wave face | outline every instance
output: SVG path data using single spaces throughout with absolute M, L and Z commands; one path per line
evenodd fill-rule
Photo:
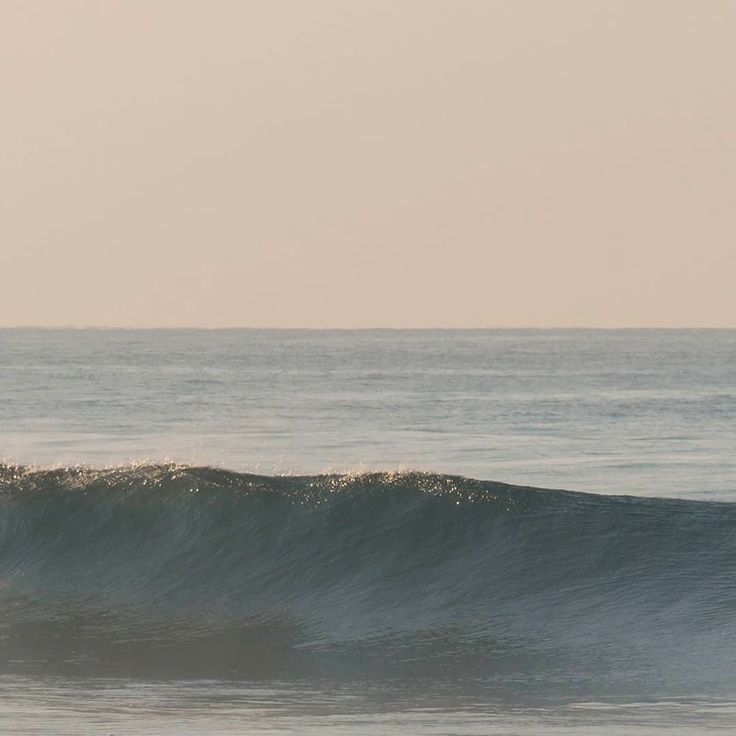
M 602 496 L 518 487 L 457 477 L 410 473 L 269 477 L 169 465 L 94 470 L 82 468 L 40 470 L 0 465 L 0 666 L 4 671 L 176 677 L 279 678 L 471 678 L 512 690 L 522 683 L 585 692 L 598 688 L 669 691 L 728 690 L 736 688 L 736 504 Z

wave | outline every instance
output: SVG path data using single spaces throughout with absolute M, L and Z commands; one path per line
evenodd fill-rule
M 599 687 L 734 689 L 736 636 L 736 504 L 597 495 L 522 487 L 444 475 L 405 473 L 271 477 L 176 465 L 48 469 L 0 465 L 0 667 L 2 671 L 192 677 L 291 678 L 307 677 L 474 678 L 503 685 L 555 682 L 580 692 Z

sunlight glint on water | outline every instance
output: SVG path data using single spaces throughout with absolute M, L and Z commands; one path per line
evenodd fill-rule
M 86 331 L 0 330 L 0 457 L 0 478 L 0 734 L 177 734 L 294 733 L 633 734 L 729 732 L 736 720 L 736 624 L 736 525 L 736 331 L 420 331 L 416 332 Z M 579 495 L 475 482 L 471 477 L 605 495 Z M 49 467 L 122 464 L 106 471 Z M 348 476 L 296 477 L 350 469 Z M 433 471 L 425 473 L 360 473 L 397 469 Z M 200 467 L 156 464 L 165 459 Z

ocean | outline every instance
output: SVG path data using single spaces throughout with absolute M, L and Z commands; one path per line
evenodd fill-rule
M 729 734 L 736 726 L 736 330 L 380 330 L 356 331 L 0 329 L 0 734 L 396 734 Z

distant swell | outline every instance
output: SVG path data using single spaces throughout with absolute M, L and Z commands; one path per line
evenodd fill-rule
M 674 691 L 686 687 L 732 690 L 736 687 L 736 504 L 604 496 L 518 487 L 457 477 L 410 473 L 268 477 L 173 465 L 96 470 L 81 468 L 42 470 L 0 465 L 0 665 L 2 671 L 193 677 L 281 678 L 318 677 L 473 677 L 512 689 L 516 681 L 552 683 L 578 691 L 626 686 Z

